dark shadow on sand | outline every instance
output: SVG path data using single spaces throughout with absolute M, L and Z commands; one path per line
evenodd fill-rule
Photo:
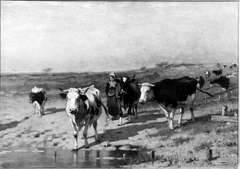
M 0 131 L 1 131 L 12 128 L 16 127 L 17 125 L 25 121 L 26 120 L 27 120 L 31 117 L 28 116 L 23 119 L 24 120 L 19 121 L 15 121 L 5 124 L 0 124 Z

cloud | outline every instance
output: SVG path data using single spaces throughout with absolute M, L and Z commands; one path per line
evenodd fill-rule
M 40 71 L 45 68 L 53 68 L 53 71 L 90 71 L 117 70 L 134 69 L 143 66 L 152 66 L 159 62 L 167 60 L 171 62 L 232 62 L 237 60 L 238 56 L 238 3 L 231 2 L 211 3 L 195 3 L 187 2 L 183 3 L 175 2 L 168 3 L 156 2 L 66 2 L 55 1 L 53 2 L 42 1 L 16 2 L 3 1 L 1 6 L 2 10 L 2 47 L 1 51 L 2 61 L 2 70 L 7 71 Z

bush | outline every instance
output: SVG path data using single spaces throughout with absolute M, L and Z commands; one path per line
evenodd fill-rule
M 159 63 L 158 63 L 154 66 L 159 67 L 160 67 L 168 65 L 168 61 L 164 61 Z
M 142 66 L 140 69 L 141 71 L 142 69 L 142 71 L 147 69 L 147 67 L 146 66 Z

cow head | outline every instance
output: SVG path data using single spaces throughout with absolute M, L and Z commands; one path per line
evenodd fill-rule
M 72 88 L 64 90 L 63 90 L 59 88 L 62 92 L 61 94 L 60 92 L 60 95 L 62 98 L 67 100 L 66 107 L 66 112 L 69 113 L 73 114 L 79 111 L 80 99 L 82 99 L 86 100 L 86 96 L 85 94 L 89 88 L 82 89 L 80 88 Z
M 139 101 L 139 103 L 144 104 L 152 98 L 153 98 L 153 93 L 152 88 L 154 85 L 147 82 L 147 83 L 138 84 L 141 86 L 140 92 L 141 90 L 141 95 Z
M 126 95 L 128 90 L 127 87 L 128 89 L 128 85 L 130 81 L 130 78 L 125 76 L 124 76 L 120 78 L 120 95 Z
M 119 79 L 120 81 L 119 80 L 120 84 L 120 89 L 121 87 L 120 91 L 121 96 L 122 95 L 126 95 L 129 90 L 129 87 L 130 83 L 135 83 L 138 81 L 135 79 L 135 75 L 134 74 L 132 78 L 131 78 L 127 76 L 123 76 Z
M 208 78 L 211 76 L 211 72 L 209 71 L 205 71 L 204 74 L 205 72 L 205 77 Z
M 197 83 L 197 88 L 200 88 L 200 77 L 196 77 Z
M 36 93 L 31 92 L 29 95 L 29 103 L 33 103 L 33 102 L 37 101 L 37 97 Z

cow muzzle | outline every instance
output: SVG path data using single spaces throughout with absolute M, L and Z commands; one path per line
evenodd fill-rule
M 74 113 L 78 111 L 77 110 L 76 108 L 70 108 L 69 111 L 70 113 Z
M 121 95 L 125 95 L 127 92 L 126 91 L 122 89 L 120 92 Z
M 145 104 L 147 102 L 141 99 L 139 101 L 140 104 Z

